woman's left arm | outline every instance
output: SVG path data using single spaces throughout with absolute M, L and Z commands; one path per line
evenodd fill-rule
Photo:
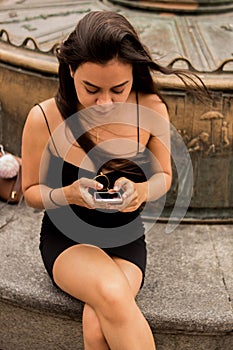
M 152 161 L 151 162 L 152 171 L 153 173 L 146 183 L 141 183 L 148 187 L 143 189 L 147 191 L 147 196 L 146 201 L 153 201 L 158 199 L 166 193 L 170 189 L 171 185 L 172 178 L 171 159 L 170 148 L 170 144 L 164 142 L 155 136 L 150 139 L 148 146 L 149 151 L 150 149 Z
M 136 210 L 143 202 L 154 201 L 161 197 L 170 189 L 172 178 L 171 158 L 170 141 L 170 122 L 166 106 L 161 101 L 157 107 L 156 105 L 156 120 L 152 127 L 151 136 L 146 147 L 150 150 L 150 157 L 152 174 L 147 181 L 140 183 L 135 183 L 125 178 L 121 178 L 116 181 L 115 189 L 121 188 L 124 192 L 123 196 L 124 200 L 124 208 L 120 210 L 126 212 Z M 158 121 L 160 124 L 158 127 Z

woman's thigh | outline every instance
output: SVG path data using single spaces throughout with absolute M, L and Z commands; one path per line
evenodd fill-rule
M 103 296 L 103 292 L 107 296 L 109 291 L 109 296 L 113 290 L 115 294 L 119 293 L 119 298 L 122 291 L 127 291 L 127 293 L 133 294 L 128 282 L 127 278 L 118 264 L 100 248 L 90 245 L 79 244 L 71 247 L 62 252 L 55 261 L 53 268 L 53 277 L 56 284 L 65 292 L 91 305 L 97 305 L 99 301 L 99 296 Z
M 137 294 L 140 289 L 142 282 L 143 278 L 143 274 L 141 270 L 138 266 L 133 263 L 118 257 L 113 257 L 114 262 L 115 262 L 120 269 L 122 271 L 126 278 L 133 293 L 133 294 L 135 298 Z

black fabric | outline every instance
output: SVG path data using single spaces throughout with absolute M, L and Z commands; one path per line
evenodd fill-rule
M 69 206 L 77 216 L 83 221 L 87 223 L 96 227 L 107 227 L 111 228 L 125 225 L 131 222 L 137 218 L 141 212 L 141 208 L 134 211 L 125 213 L 118 211 L 109 211 L 107 212 L 98 210 L 90 209 L 80 206 L 74 205 Z M 47 186 L 54 188 L 58 188 L 63 186 L 67 186 L 71 184 L 79 178 L 84 177 L 92 179 L 95 177 L 96 173 L 83 169 L 81 169 L 68 162 L 66 162 L 62 159 L 51 155 L 52 159 L 49 165 L 48 171 Z M 138 178 L 133 174 L 130 176 L 121 172 L 111 172 L 111 174 L 108 174 L 110 181 L 112 187 L 116 179 L 122 176 L 126 176 L 131 180 L 135 182 L 140 182 L 141 177 L 139 176 Z M 62 207 L 55 210 L 60 211 L 60 216 L 65 215 L 65 209 L 63 214 L 63 209 Z M 62 182 L 59 181 L 60 176 L 56 176 L 61 172 Z
M 122 236 L 133 234 L 139 238 L 130 243 L 121 246 L 110 248 L 102 248 L 110 256 L 116 256 L 131 262 L 138 266 L 141 270 L 143 274 L 143 282 L 144 278 L 146 265 L 146 245 L 144 237 L 144 227 L 140 215 L 140 209 L 133 212 L 124 213 L 119 211 L 109 212 L 90 209 L 81 206 L 71 205 L 70 207 L 81 220 L 79 225 L 75 229 L 77 232 L 89 230 L 94 235 L 97 227 L 105 228 L 109 228 L 111 234 L 111 228 L 119 227 L 118 234 Z M 41 230 L 41 239 L 40 248 L 43 261 L 47 271 L 54 283 L 52 272 L 54 262 L 61 253 L 68 248 L 79 243 L 70 238 L 69 225 L 67 225 L 65 235 L 61 232 L 52 221 L 48 211 L 44 215 Z M 67 162 L 65 162 L 60 158 L 53 156 L 50 163 L 53 168 L 53 172 L 48 171 L 48 185 L 54 188 L 60 187 L 58 177 L 54 176 L 54 172 L 62 166 L 62 185 L 66 186 L 77 180 L 79 173 L 79 168 Z M 57 208 L 52 210 L 54 215 L 55 210 L 58 216 L 65 219 L 66 207 Z M 87 170 L 82 169 L 82 175 L 92 179 L 95 174 Z M 82 222 L 90 224 L 90 227 L 85 226 Z
M 116 256 L 131 262 L 138 266 L 141 270 L 143 274 L 143 282 L 146 266 L 146 246 L 144 233 L 145 231 L 140 215 L 141 208 L 129 213 L 93 210 L 81 206 L 71 205 L 70 207 L 81 220 L 91 225 L 90 230 L 94 230 L 98 227 L 105 228 L 119 228 L 119 233 L 124 235 L 128 233 L 128 230 L 132 230 L 137 238 L 131 242 L 117 247 L 109 248 L 101 248 L 110 256 Z M 52 271 L 55 260 L 63 251 L 70 247 L 80 242 L 73 240 L 73 236 L 69 236 L 69 232 L 61 232 L 56 226 L 51 219 L 47 211 L 44 216 L 41 229 L 40 249 L 44 264 L 54 284 Z M 43 112 L 54 146 L 58 156 L 51 155 L 50 163 L 48 168 L 47 185 L 52 188 L 55 188 L 69 185 L 81 177 L 94 178 L 98 173 L 94 173 L 87 170 L 81 169 L 63 160 L 59 155 L 49 127 L 45 113 Z M 140 154 L 138 149 L 137 155 L 131 159 L 121 163 L 121 159 L 114 159 L 110 162 L 104 163 L 99 171 L 107 170 L 110 181 L 112 187 L 117 178 L 124 176 L 135 182 L 141 182 L 146 180 L 147 176 L 146 170 L 142 168 L 149 164 L 146 152 Z M 53 209 L 62 218 L 66 208 Z M 82 230 L 84 226 L 80 223 L 79 227 L 74 226 L 76 231 Z M 138 120 L 138 144 L 139 142 L 139 117 L 137 114 Z
M 53 277 L 53 266 L 55 261 L 60 254 L 68 248 L 78 244 L 78 243 L 69 238 L 63 234 L 52 225 L 47 219 L 45 213 L 45 218 L 43 219 L 41 232 L 40 247 L 41 255 L 46 269 L 55 286 L 56 286 Z M 101 248 L 111 257 L 115 256 L 121 258 L 134 264 L 140 268 L 142 272 L 143 276 L 141 287 L 143 286 L 146 267 L 147 253 L 145 238 L 144 233 L 141 237 L 134 241 L 125 245 L 111 248 Z

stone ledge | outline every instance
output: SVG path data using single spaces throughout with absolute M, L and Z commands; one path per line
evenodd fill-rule
M 157 350 L 190 350 L 196 348 L 200 350 L 212 349 L 233 350 L 233 280 L 232 276 L 233 256 L 233 225 L 180 225 L 170 234 L 165 233 L 166 224 L 157 224 L 150 227 L 146 235 L 148 244 L 148 265 L 144 287 L 138 295 L 137 300 L 154 333 L 157 345 Z M 7 206 L 1 210 L 0 223 L 0 245 L 0 350 L 30 350 L 56 350 L 58 342 L 61 349 L 83 349 L 81 333 L 81 322 L 82 304 L 54 287 L 51 283 L 44 269 L 38 248 L 40 224 L 42 213 L 26 207 L 24 203 L 18 208 L 11 206 Z M 5 225 L 6 220 L 10 218 L 15 211 L 14 220 Z

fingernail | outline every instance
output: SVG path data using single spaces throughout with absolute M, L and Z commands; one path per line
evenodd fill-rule
M 102 189 L 103 187 L 103 185 L 101 183 L 97 183 L 97 187 L 96 185 L 97 189 Z

